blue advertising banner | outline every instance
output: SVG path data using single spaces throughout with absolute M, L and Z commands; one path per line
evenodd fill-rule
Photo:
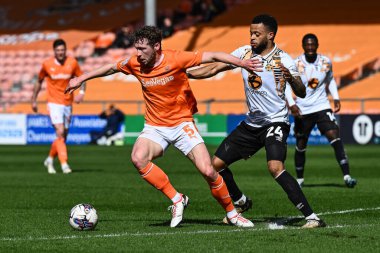
M 9 144 L 22 145 L 26 144 L 26 132 L 25 128 L 26 116 L 23 114 L 1 114 L 0 117 L 0 144 Z
M 308 143 L 308 144 L 312 145 L 329 144 L 329 143 L 326 137 L 322 136 L 320 132 L 316 126 L 315 126 L 312 131 L 309 138 Z M 238 115 L 228 115 L 227 118 L 227 130 L 228 134 L 232 132 L 240 122 L 244 120 L 246 116 L 245 114 L 242 114 Z M 293 145 L 297 142 L 296 141 L 294 134 L 294 117 L 290 115 L 289 121 L 291 125 L 289 136 L 287 140 L 287 144 Z
M 67 139 L 67 144 L 86 144 L 90 142 L 90 131 L 99 131 L 105 126 L 106 122 L 105 120 L 101 119 L 96 115 L 80 115 L 76 116 L 73 116 L 71 122 Z M 27 115 L 27 120 L 26 124 L 27 132 L 27 144 L 50 144 L 56 137 L 54 129 L 51 124 L 49 116 L 45 115 Z

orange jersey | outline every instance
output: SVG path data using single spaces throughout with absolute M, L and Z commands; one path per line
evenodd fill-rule
M 185 121 L 193 121 L 192 115 L 198 111 L 197 107 L 197 103 L 189 84 L 188 78 L 186 74 L 186 69 L 190 67 L 196 66 L 201 64 L 202 57 L 202 53 L 196 52 L 188 52 L 169 50 L 163 50 L 162 53 L 164 56 L 162 62 L 145 73 L 141 73 L 141 66 L 137 59 L 136 55 L 118 62 L 117 66 L 118 70 L 126 74 L 131 74 L 137 77 L 142 86 L 143 95 L 146 107 L 145 120 L 147 124 L 158 126 L 175 126 Z
M 46 78 L 47 86 L 47 101 L 53 103 L 67 105 L 71 105 L 73 101 L 73 94 L 64 94 L 64 91 L 69 82 L 69 80 L 75 76 L 79 76 L 83 73 L 80 68 L 78 63 L 75 59 L 71 57 L 67 57 L 63 65 L 62 65 L 53 57 L 48 59 L 43 62 L 42 67 L 39 74 L 39 80 Z

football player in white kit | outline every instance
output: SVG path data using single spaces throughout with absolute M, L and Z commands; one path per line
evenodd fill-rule
M 343 175 L 343 179 L 347 187 L 353 188 L 357 184 L 357 180 L 351 177 L 350 174 L 348 159 L 344 149 L 343 144 L 340 138 L 339 129 L 334 114 L 338 112 L 341 107 L 336 83 L 333 76 L 332 65 L 331 60 L 327 57 L 317 53 L 318 45 L 318 39 L 316 35 L 312 34 L 306 34 L 302 40 L 302 46 L 304 50 L 304 54 L 295 59 L 295 62 L 303 82 L 306 87 L 306 98 L 298 98 L 294 102 L 290 89 L 286 89 L 286 97 L 290 109 L 295 118 L 295 125 L 294 129 L 296 138 L 296 148 L 294 157 L 298 183 L 302 186 L 304 182 L 304 178 L 305 156 L 308 139 L 311 132 L 316 124 L 321 134 L 326 136 L 334 150 L 336 159 L 340 165 Z M 327 87 L 334 101 L 334 113 L 331 109 L 327 93 Z
M 214 167 L 222 176 L 226 183 L 236 208 L 243 212 L 252 207 L 252 201 L 243 194 L 238 187 L 228 166 L 236 161 L 249 158 L 265 146 L 266 152 L 268 169 L 271 174 L 287 194 L 291 202 L 303 213 L 307 222 L 303 227 L 308 228 L 322 227 L 326 224 L 314 213 L 296 180 L 285 170 L 284 164 L 287 148 L 287 139 L 289 132 L 288 110 L 286 105 L 285 96 L 286 82 L 290 85 L 295 94 L 305 98 L 306 92 L 293 61 L 290 56 L 277 47 L 274 41 L 277 30 L 277 21 L 270 15 L 260 15 L 253 18 L 250 27 L 250 45 L 243 46 L 236 49 L 231 54 L 242 59 L 249 58 L 258 58 L 262 60 L 262 71 L 251 72 L 241 69 L 247 105 L 249 110 L 246 117 L 230 135 L 226 137 L 217 150 L 212 161 Z M 188 71 L 188 76 L 195 79 L 207 78 L 215 75 L 220 72 L 235 68 L 235 66 L 222 63 L 213 63 L 204 67 Z

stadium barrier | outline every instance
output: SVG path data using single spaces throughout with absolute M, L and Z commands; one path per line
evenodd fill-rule
M 0 114 L 0 144 L 7 145 L 21 145 L 50 144 L 55 138 L 54 128 L 52 128 L 49 116 L 45 115 L 9 114 Z M 348 144 L 380 144 L 380 114 L 358 114 L 354 115 L 345 114 L 336 116 L 341 129 L 341 137 L 344 142 Z M 198 129 L 207 144 L 217 145 L 245 118 L 245 114 L 229 115 L 195 115 L 195 121 Z M 90 131 L 100 131 L 107 123 L 97 115 L 73 115 L 67 142 L 72 145 L 83 145 L 90 143 Z M 123 127 L 124 131 L 124 144 L 133 144 L 138 136 L 144 125 L 144 115 L 126 115 Z M 329 144 L 327 140 L 315 126 L 310 135 L 308 144 L 313 145 Z M 295 144 L 294 129 L 294 120 L 292 116 L 290 118 L 291 130 L 288 139 L 288 144 L 292 145 Z

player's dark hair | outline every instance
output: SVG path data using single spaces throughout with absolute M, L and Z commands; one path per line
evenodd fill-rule
M 66 49 L 66 42 L 62 39 L 56 39 L 53 43 L 53 48 L 55 49 L 57 47 L 63 45 Z
M 135 43 L 137 42 L 141 42 L 145 39 L 149 40 L 148 41 L 148 45 L 152 46 L 153 47 L 156 43 L 160 43 L 161 46 L 162 37 L 162 33 L 160 29 L 154 26 L 143 26 L 142 28 L 136 31 L 134 35 Z
M 262 15 L 255 16 L 252 21 L 251 24 L 258 24 L 262 23 L 265 26 L 272 32 L 276 35 L 278 27 L 278 25 L 276 20 L 274 17 L 267 14 L 260 14 Z
M 305 35 L 304 36 L 302 40 L 302 44 L 307 43 L 305 42 L 309 39 L 312 39 L 316 41 L 317 45 L 318 43 L 318 39 L 316 35 L 311 33 L 309 33 Z

